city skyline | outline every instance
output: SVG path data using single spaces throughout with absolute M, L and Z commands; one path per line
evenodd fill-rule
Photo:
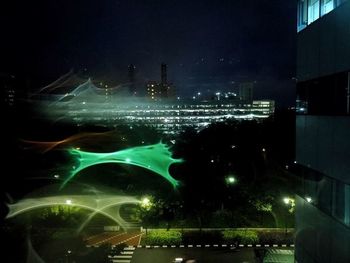
M 9 3 L 5 6 L 4 22 L 8 25 L 4 32 L 10 37 L 2 44 L 2 51 L 12 50 L 4 53 L 0 72 L 1 71 L 29 78 L 32 86 L 41 87 L 46 85 L 73 68 L 77 71 L 85 72 L 95 78 L 118 84 L 126 82 L 128 78 L 128 67 L 131 63 L 136 67 L 135 77 L 142 81 L 158 79 L 160 63 L 168 64 L 168 79 L 175 84 L 180 95 L 185 96 L 210 89 L 214 91 L 230 91 L 238 82 L 257 81 L 255 93 L 259 98 L 270 98 L 276 100 L 278 105 L 289 106 L 294 104 L 294 89 L 295 15 L 296 9 L 293 1 L 281 4 L 276 4 L 264 1 L 258 3 L 248 2 L 235 3 L 231 2 L 193 1 L 189 2 L 177 1 L 175 5 L 172 1 L 146 3 L 142 1 L 105 1 L 101 2 L 97 7 L 90 1 L 69 3 L 65 2 L 21 3 L 21 8 Z

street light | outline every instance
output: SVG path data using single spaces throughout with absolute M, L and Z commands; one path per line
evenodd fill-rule
M 283 200 L 283 201 L 288 207 L 288 211 L 289 213 L 293 213 L 294 211 L 295 204 L 295 200 L 292 198 L 288 197 L 284 197 Z M 285 232 L 287 235 L 287 216 L 285 213 Z
M 235 183 L 237 181 L 235 177 L 233 176 L 227 176 L 225 179 L 227 185 L 231 185 Z
M 306 197 L 305 198 L 308 203 L 311 203 L 312 202 L 312 198 L 308 196 Z
M 146 197 L 144 197 L 143 199 L 142 197 L 141 203 L 141 207 L 147 209 L 145 210 L 149 210 L 151 208 L 152 204 L 152 202 L 150 198 Z
M 290 201 L 291 200 L 287 197 L 286 197 L 284 198 L 283 199 L 284 203 L 288 205 Z

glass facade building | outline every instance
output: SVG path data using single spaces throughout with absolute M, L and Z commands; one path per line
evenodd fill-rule
M 298 18 L 298 29 L 297 27 L 298 32 L 302 30 L 309 25 L 321 17 L 327 14 L 347 0 L 298 0 L 297 12 Z
M 300 181 L 296 199 L 296 226 L 295 259 L 297 263 L 350 262 L 350 111 L 349 107 L 350 103 L 350 1 L 326 0 L 299 0 L 298 5 L 297 67 L 296 136 L 296 156 L 297 168 L 295 172 Z

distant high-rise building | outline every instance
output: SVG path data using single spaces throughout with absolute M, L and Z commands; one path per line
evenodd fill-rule
M 161 66 L 161 82 L 159 86 L 160 90 L 160 96 L 163 97 L 168 97 L 169 93 L 168 91 L 170 90 L 170 86 L 167 82 L 167 65 L 164 63 L 162 63 Z
M 244 83 L 241 83 L 239 87 L 239 96 L 241 100 L 251 102 L 253 99 L 253 95 L 254 83 L 252 82 L 248 82 Z
M 148 81 L 146 85 L 147 93 L 147 97 L 148 97 L 152 100 L 158 100 L 160 96 L 159 83 L 158 83 L 155 81 Z
M 128 75 L 129 87 L 129 91 L 131 95 L 137 95 L 137 92 L 135 80 L 136 69 L 135 65 L 131 64 L 128 67 Z
M 146 84 L 147 92 L 148 97 L 152 99 L 153 100 L 158 100 L 162 98 L 171 98 L 175 97 L 175 87 L 170 83 L 168 83 L 167 78 L 167 64 L 163 63 L 161 65 L 161 79 L 160 83 L 158 83 L 154 81 L 150 81 Z
M 161 84 L 167 84 L 167 65 L 164 63 L 162 63 L 161 66 Z
M 349 108 L 350 100 L 350 1 L 340 0 L 298 0 L 297 69 L 296 142 L 296 173 L 301 183 L 296 196 L 296 215 L 295 262 L 302 263 L 350 262 L 350 112 Z
M 0 73 L 0 86 L 2 94 L 1 95 L 1 104 L 4 104 L 5 107 L 9 109 L 14 107 L 15 105 L 16 90 L 15 92 L 16 81 L 15 76 L 3 73 Z

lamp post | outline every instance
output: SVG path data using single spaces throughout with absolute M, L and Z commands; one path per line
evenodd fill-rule
M 229 187 L 233 185 L 237 182 L 237 180 L 234 176 L 230 175 L 228 176 L 226 176 L 225 179 L 226 186 Z M 224 210 L 224 204 L 222 200 L 221 205 L 221 210 Z
M 294 211 L 295 204 L 295 200 L 292 198 L 288 197 L 284 197 L 283 200 L 283 202 L 287 205 L 288 209 L 289 214 L 290 213 L 293 213 Z M 285 213 L 285 232 L 287 235 L 287 216 Z
M 144 216 L 143 220 L 142 220 L 145 225 L 146 223 L 145 229 L 146 227 L 146 236 L 148 233 L 148 222 L 146 221 L 150 220 L 148 218 L 150 211 L 151 207 L 153 206 L 153 202 L 152 202 L 151 198 L 147 197 L 143 197 L 141 200 L 140 205 L 143 211 Z

